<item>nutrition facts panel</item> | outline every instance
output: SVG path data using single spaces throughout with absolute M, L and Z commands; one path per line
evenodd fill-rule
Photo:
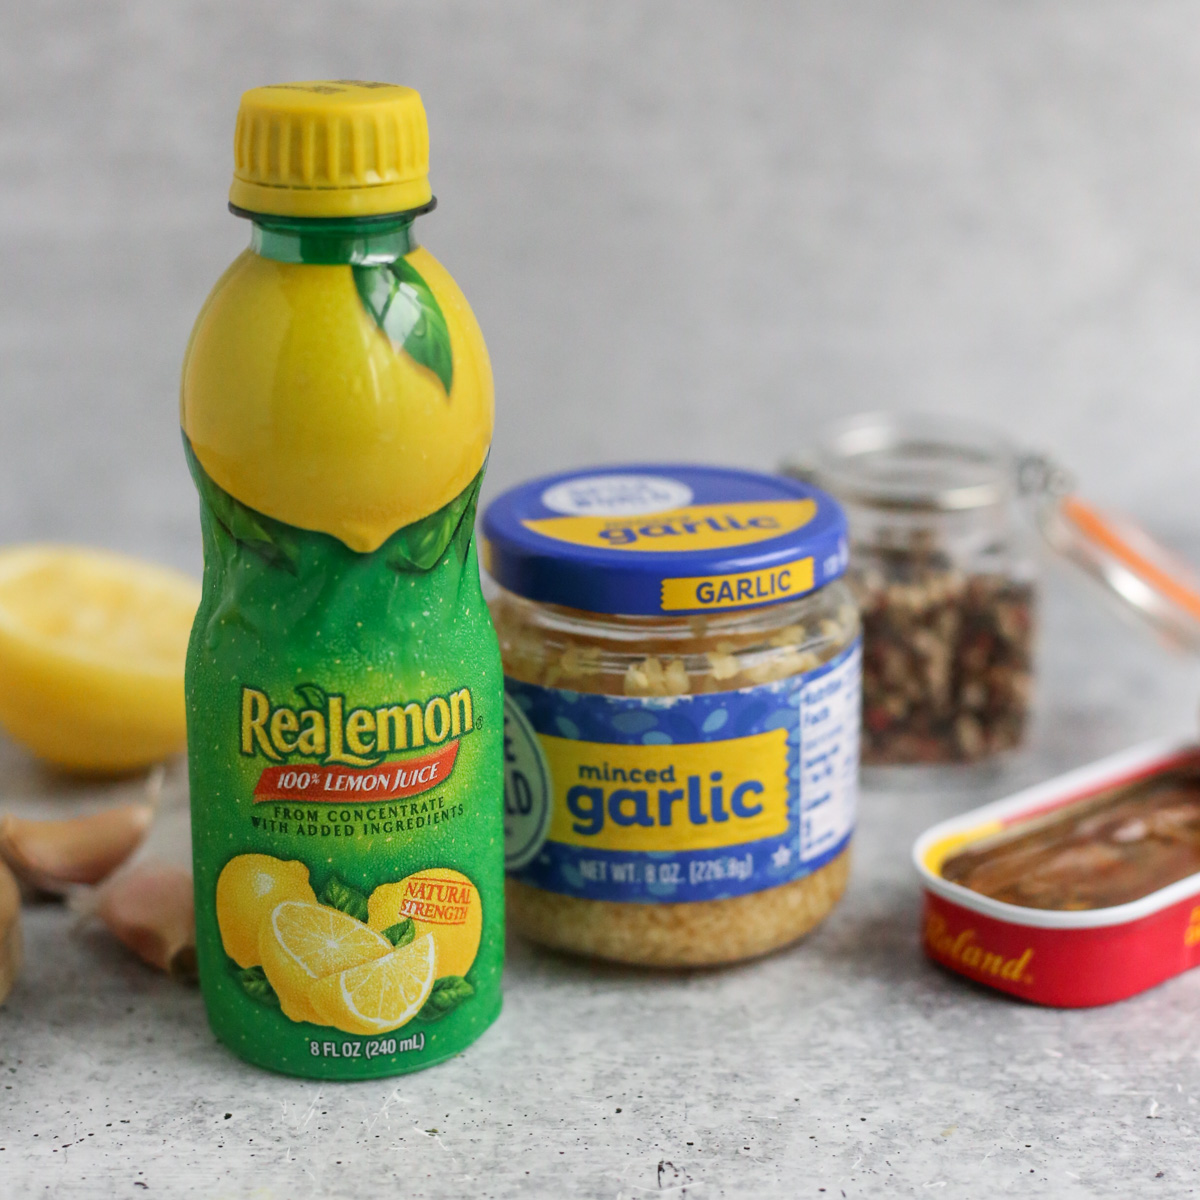
M 857 796 L 857 772 L 861 698 L 861 643 L 857 644 L 832 664 L 828 670 L 809 679 L 799 692 L 800 852 L 802 862 L 817 860 L 840 844 L 854 827 Z

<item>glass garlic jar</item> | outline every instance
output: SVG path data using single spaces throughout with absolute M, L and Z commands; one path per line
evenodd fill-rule
M 867 414 L 831 426 L 818 441 L 813 459 L 797 471 L 834 494 L 847 511 L 852 549 L 848 578 L 860 608 L 863 627 L 863 765 L 973 763 L 1018 746 L 1024 737 L 1032 692 L 1036 586 L 1030 537 L 1016 510 L 1021 461 L 1003 439 L 976 425 L 943 417 Z
M 844 579 L 847 552 L 843 511 L 813 487 L 776 477 L 715 468 L 651 466 L 565 474 L 529 482 L 495 499 L 483 518 L 484 560 L 495 584 L 492 603 L 505 668 L 507 910 L 512 928 L 547 946 L 617 961 L 666 967 L 726 963 L 765 953 L 801 937 L 827 915 L 845 890 L 857 792 L 860 657 L 858 616 Z

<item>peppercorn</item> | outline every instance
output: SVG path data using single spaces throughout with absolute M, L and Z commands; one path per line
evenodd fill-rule
M 966 573 L 953 567 L 946 556 L 927 547 L 910 545 L 902 550 L 881 549 L 865 555 L 849 576 L 861 608 L 864 638 L 862 762 L 866 765 L 972 762 L 1019 745 L 1025 732 L 1031 692 L 1035 589 L 1029 582 L 997 573 Z

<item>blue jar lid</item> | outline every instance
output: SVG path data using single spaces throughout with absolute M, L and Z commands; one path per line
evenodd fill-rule
M 760 607 L 793 599 L 823 586 L 844 574 L 848 556 L 845 515 L 836 501 L 821 490 L 788 478 L 739 470 L 690 465 L 638 464 L 569 472 L 535 479 L 503 493 L 486 508 L 482 524 L 484 565 L 499 585 L 528 599 L 605 614 L 666 615 Z

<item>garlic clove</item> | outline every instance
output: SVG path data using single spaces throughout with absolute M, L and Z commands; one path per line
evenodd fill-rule
M 0 861 L 0 1004 L 4 1001 L 12 989 L 21 968 L 23 956 L 23 946 L 20 921 L 20 893 L 16 880 L 10 870 Z
M 23 882 L 44 891 L 61 892 L 70 884 L 94 884 L 104 879 L 134 852 L 144 838 L 154 815 L 154 808 L 143 804 L 132 804 L 107 809 L 85 817 L 59 820 L 31 820 L 8 815 L 0 820 L 0 856 Z
M 196 961 L 193 884 L 191 873 L 181 867 L 149 865 L 131 867 L 100 889 L 94 913 L 118 940 L 149 964 L 180 978 L 190 979 L 196 977 Z

